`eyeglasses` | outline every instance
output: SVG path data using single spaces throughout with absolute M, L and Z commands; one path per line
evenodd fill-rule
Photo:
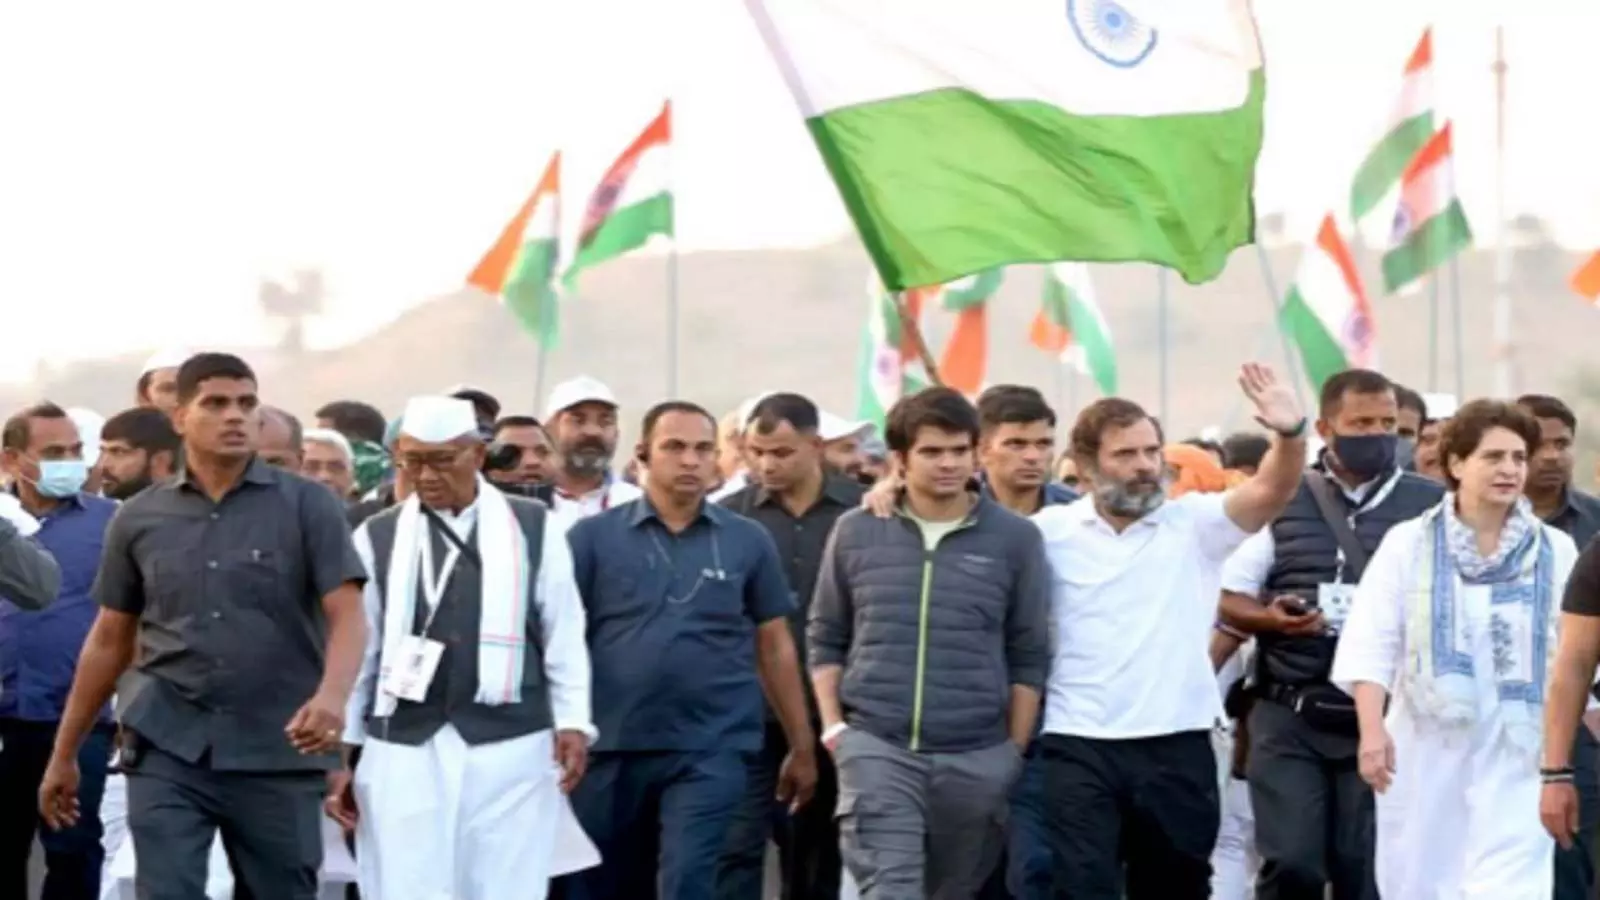
M 415 474 L 426 468 L 443 475 L 465 456 L 470 448 L 463 448 L 459 450 L 424 454 L 405 454 L 395 458 L 397 469 Z

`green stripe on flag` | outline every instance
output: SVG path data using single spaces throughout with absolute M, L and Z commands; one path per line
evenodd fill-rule
M 1350 198 L 1352 218 L 1359 221 L 1372 211 L 1400 181 L 1406 167 L 1434 134 L 1433 116 L 1431 110 L 1405 120 L 1385 135 L 1362 162 L 1354 178 Z
M 1326 325 L 1307 304 L 1297 286 L 1292 286 L 1279 312 L 1279 326 L 1296 344 L 1310 384 L 1319 389 L 1329 377 L 1349 367 L 1344 349 L 1337 336 L 1329 332 Z
M 645 245 L 652 236 L 660 234 L 670 236 L 674 233 L 674 199 L 671 191 L 663 191 L 639 202 L 615 210 L 582 241 L 564 277 L 565 282 L 571 285 L 580 271 L 614 259 Z
M 538 240 L 524 244 L 509 272 L 502 294 L 505 303 L 526 329 L 536 336 L 541 346 L 548 350 L 557 346 L 559 335 L 559 299 L 555 283 L 555 267 L 557 262 L 558 244 L 557 240 Z
M 1193 284 L 1218 276 L 1232 250 L 1254 239 L 1253 182 L 1261 144 L 1265 78 L 1257 69 L 1245 105 L 1223 112 L 1149 116 L 1072 114 L 1038 101 L 993 101 L 963 89 L 944 89 L 841 108 L 808 120 L 808 126 L 869 253 L 889 290 L 947 283 L 962 276 L 1011 263 L 1060 261 L 1148 261 L 1172 267 Z
M 1382 259 L 1382 267 L 1387 291 L 1392 293 L 1425 276 L 1471 245 L 1472 239 L 1470 228 L 1459 200 L 1453 200 L 1443 212 L 1421 223 L 1406 239 L 1404 243 L 1385 253 Z

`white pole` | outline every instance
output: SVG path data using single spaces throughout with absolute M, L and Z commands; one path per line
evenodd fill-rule
M 1496 396 L 1508 399 L 1514 395 L 1514 353 L 1512 333 L 1511 254 L 1505 192 L 1505 125 L 1507 65 L 1505 59 L 1503 25 L 1497 25 L 1495 32 L 1496 59 L 1494 65 L 1496 100 L 1496 123 L 1495 208 L 1497 235 L 1494 262 L 1495 289 L 1492 320 L 1494 372 L 1493 388 Z

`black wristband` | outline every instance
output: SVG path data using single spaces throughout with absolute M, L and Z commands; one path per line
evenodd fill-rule
M 1305 435 L 1309 424 L 1309 417 L 1303 417 L 1298 423 L 1289 429 L 1283 430 L 1274 429 L 1274 433 L 1284 439 L 1296 439 Z
M 1542 777 L 1547 776 L 1554 776 L 1571 775 L 1575 774 L 1575 769 L 1571 766 L 1564 766 L 1560 767 L 1540 767 L 1539 773 Z

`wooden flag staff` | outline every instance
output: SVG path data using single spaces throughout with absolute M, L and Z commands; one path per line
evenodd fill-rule
M 943 386 L 938 373 L 936 362 L 925 340 L 916 317 L 911 315 L 906 299 L 906 292 L 898 291 L 893 293 L 895 309 L 905 340 L 909 341 L 924 365 L 929 386 Z

